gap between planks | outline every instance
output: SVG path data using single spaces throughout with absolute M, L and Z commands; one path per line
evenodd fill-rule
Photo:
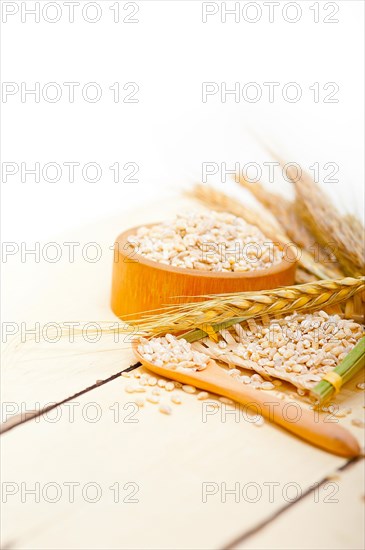
M 331 479 L 334 473 L 344 471 L 365 459 L 363 455 L 349 460 L 344 464 L 338 468 L 328 476 L 326 476 L 314 486 L 310 487 L 296 499 L 288 503 L 254 527 L 242 534 L 220 549 L 221 550 L 234 550 L 239 545 L 246 541 L 258 533 L 291 508 L 297 504 Z
M 13 417 L 6 422 L 0 425 L 0 434 L 4 433 L 12 429 L 38 417 L 78 397 L 117 379 L 124 372 L 131 372 L 142 365 L 138 362 L 103 380 L 98 381 L 94 384 L 82 390 L 63 400 L 46 407 L 40 411 L 29 412 L 25 415 L 17 415 Z M 266 527 L 274 522 L 280 516 L 284 514 L 290 509 L 316 490 L 330 480 L 334 473 L 333 471 L 329 475 L 322 478 L 316 485 L 309 488 L 296 499 L 288 503 L 254 527 L 246 531 L 223 546 L 220 550 L 234 550 L 240 544 L 246 541 L 260 532 Z M 363 456 L 357 458 L 351 459 L 335 470 L 335 472 L 344 471 L 365 458 Z M 8 541 L 2 548 L 11 550 L 16 541 Z
M 36 411 L 30 411 L 25 414 L 21 414 L 15 415 L 5 422 L 0 424 L 0 435 L 14 428 L 38 417 L 72 400 L 101 386 L 118 378 L 124 372 L 129 372 L 141 366 L 140 361 L 103 380 L 99 380 L 94 384 L 80 391 L 65 399 L 43 408 L 42 410 Z

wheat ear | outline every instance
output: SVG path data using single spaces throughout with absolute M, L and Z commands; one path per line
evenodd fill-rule
M 304 170 L 298 177 L 297 170 L 292 166 L 287 166 L 286 173 L 295 187 L 297 211 L 304 223 L 323 247 L 329 247 L 337 258 L 346 275 L 357 276 L 362 275 L 365 270 L 365 258 L 364 254 L 365 244 L 365 229 L 357 219 L 352 216 L 342 216 L 333 203 L 331 199 L 312 179 Z M 284 167 L 285 163 L 281 158 L 274 154 L 275 159 Z
M 163 311 L 142 316 L 137 320 L 127 321 L 135 327 L 137 331 L 149 334 L 174 333 L 203 327 L 203 331 L 200 337 L 204 335 L 204 326 L 213 328 L 217 330 L 248 319 L 265 316 L 284 315 L 294 311 L 319 309 L 328 307 L 340 303 L 365 290 L 365 277 L 347 278 L 336 280 L 326 280 L 275 289 L 252 292 L 235 293 L 201 297 L 207 300 L 200 302 L 191 302 L 184 304 L 178 304 L 166 307 Z
M 227 211 L 239 217 L 243 218 L 246 222 L 256 226 L 272 241 L 290 245 L 294 244 L 278 223 L 275 225 L 265 220 L 261 212 L 247 208 L 235 199 L 226 194 L 216 190 L 212 187 L 208 187 L 198 183 L 187 195 L 199 200 L 208 206 L 216 210 Z M 300 249 L 300 256 L 299 265 L 304 269 L 319 279 L 338 278 L 337 272 L 315 260 L 307 251 Z M 303 282 L 301 277 L 297 282 Z
M 275 193 L 269 191 L 259 182 L 249 182 L 239 174 L 238 179 L 241 186 L 248 190 L 260 203 L 274 215 L 289 238 L 300 247 L 306 250 L 315 250 L 320 262 L 325 265 L 331 262 L 331 269 L 333 272 L 332 278 L 338 278 L 343 277 L 346 275 L 333 260 L 333 256 L 329 250 L 320 246 L 308 227 L 304 225 L 297 207 L 294 203 Z

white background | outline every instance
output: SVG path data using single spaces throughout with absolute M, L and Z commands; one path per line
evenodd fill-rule
M 133 209 L 136 205 L 173 195 L 201 178 L 201 162 L 233 163 L 262 162 L 271 158 L 257 141 L 257 137 L 273 147 L 288 160 L 298 162 L 306 169 L 314 163 L 336 162 L 339 167 L 338 182 L 327 186 L 340 207 L 361 216 L 363 201 L 363 1 L 353 1 L 319 2 L 319 23 L 314 23 L 313 1 L 298 1 L 302 14 L 298 23 L 289 23 L 282 17 L 284 2 L 276 9 L 274 22 L 270 24 L 268 9 L 261 1 L 262 15 L 258 22 L 252 23 L 228 15 L 226 24 L 221 22 L 221 11 L 202 23 L 202 1 L 138 1 L 138 24 L 114 23 L 111 7 L 116 2 L 98 1 L 103 17 L 94 25 L 82 19 L 81 7 L 88 2 L 80 0 L 80 6 L 75 7 L 75 23 L 68 23 L 68 11 L 62 2 L 57 2 L 62 12 L 61 21 L 52 24 L 43 19 L 37 24 L 31 14 L 21 21 L 21 4 L 34 9 L 34 2 L 14 2 L 20 11 L 2 24 L 2 80 L 34 87 L 34 83 L 62 82 L 99 82 L 104 94 L 98 103 L 85 102 L 77 88 L 75 103 L 69 104 L 66 92 L 58 103 L 36 102 L 30 95 L 23 104 L 18 93 L 2 103 L 3 131 L 2 162 L 33 163 L 98 162 L 104 171 L 99 183 L 85 183 L 79 175 L 73 183 L 66 181 L 66 174 L 59 183 L 35 183 L 32 175 L 22 184 L 18 174 L 2 184 L 3 241 L 23 241 L 42 240 L 96 219 Z M 222 104 L 218 94 L 203 104 L 201 91 L 203 81 L 226 82 L 229 88 L 236 82 L 281 82 L 274 102 L 269 104 L 267 89 L 263 87 L 263 98 L 256 103 L 234 102 L 231 96 Z M 116 162 L 136 162 L 139 166 L 139 183 L 113 183 L 109 166 Z M 136 81 L 140 88 L 137 104 L 115 103 L 109 87 L 115 82 L 123 83 Z M 315 103 L 309 86 L 314 83 L 337 82 L 339 103 Z M 285 102 L 280 94 L 284 84 L 295 81 L 302 87 L 304 97 L 296 103 Z M 278 177 L 277 188 L 285 193 L 290 191 L 288 184 Z M 224 190 L 230 192 L 231 183 L 221 183 L 218 175 L 214 183 Z M 338 23 L 323 23 L 324 16 L 340 19 Z M 120 2 L 121 19 L 132 10 L 123 11 L 124 2 Z M 338 13 L 331 17 L 332 5 L 339 7 Z M 54 18 L 56 12 L 49 8 L 49 17 Z
M 263 140 L 286 158 L 307 168 L 315 163 L 336 162 L 339 167 L 338 182 L 327 186 L 341 209 L 361 213 L 363 201 L 363 1 L 321 2 L 320 23 L 313 22 L 315 0 L 297 2 L 303 14 L 297 23 L 287 23 L 282 16 L 283 1 L 273 23 L 269 23 L 267 8 L 257 23 L 222 21 L 219 14 L 202 23 L 202 1 L 139 1 L 138 24 L 113 23 L 112 2 L 99 0 L 103 18 L 95 24 L 84 21 L 75 5 L 75 23 L 69 23 L 63 0 L 57 3 L 63 13 L 60 21 L 54 24 L 28 16 L 23 24 L 20 11 L 2 24 L 2 80 L 34 87 L 34 83 L 98 82 L 104 93 L 99 103 L 87 103 L 77 91 L 75 104 L 63 98 L 55 104 L 29 96 L 23 103 L 18 93 L 2 103 L 2 163 L 96 162 L 103 166 L 103 178 L 97 183 L 85 183 L 79 175 L 74 182 L 36 183 L 31 175 L 22 184 L 18 174 L 2 184 L 3 240 L 34 247 L 34 241 L 99 241 L 103 252 L 100 262 L 88 262 L 77 252 L 75 263 L 68 262 L 65 253 L 57 264 L 15 254 L 3 266 L 2 324 L 5 347 L 1 384 L 3 403 L 18 403 L 24 412 L 65 400 L 79 400 L 78 394 L 135 362 L 128 338 L 118 343 L 104 335 L 96 344 L 85 339 L 50 341 L 42 328 L 65 321 L 114 323 L 110 302 L 112 255 L 110 247 L 121 228 L 151 220 L 170 208 L 173 196 L 180 209 L 182 189 L 201 179 L 202 162 L 249 163 L 271 160 L 258 140 Z M 203 511 L 195 497 L 198 481 L 221 476 L 221 465 L 230 461 L 229 480 L 245 478 L 295 480 L 295 469 L 285 465 L 300 464 L 299 488 L 311 485 L 342 464 L 341 459 L 324 454 L 263 425 L 263 433 L 234 432 L 216 416 L 210 441 L 205 429 L 199 434 L 199 402 L 193 400 L 181 409 L 180 431 L 161 414 L 148 414 L 130 439 L 128 424 L 110 422 L 111 403 L 123 405 L 121 377 L 81 396 L 78 405 L 90 399 L 100 404 L 104 416 L 99 427 L 82 419 L 69 423 L 65 414 L 59 424 L 32 421 L 7 434 L 8 477 L 33 488 L 35 480 L 66 479 L 91 480 L 110 449 L 104 480 L 136 479 L 141 486 L 141 507 L 137 516 L 144 519 L 144 534 L 159 547 L 171 547 L 171 525 L 180 525 L 172 534 L 198 547 L 221 546 L 274 512 L 273 504 L 263 502 L 250 509 L 231 506 L 217 529 L 210 529 L 212 515 L 221 505 L 218 500 Z M 19 501 L 8 513 L 4 547 L 115 547 L 120 540 L 132 541 L 129 547 L 138 545 L 134 510 L 109 505 L 51 506 L 44 499 L 34 507 L 32 498 L 28 509 Z M 330 534 L 335 546 L 358 540 L 359 475 L 341 473 L 341 506 L 331 512 L 331 527 L 341 513 L 340 527 L 333 532 L 316 505 L 302 499 L 307 523 Z M 265 96 L 258 103 L 220 101 L 218 93 L 203 104 L 201 90 L 203 81 L 235 83 L 297 82 L 303 91 L 303 99 L 295 104 L 283 101 L 280 88 L 277 100 L 270 104 Z M 110 85 L 132 81 L 139 83 L 139 104 L 114 103 Z M 113 183 L 109 166 L 115 163 L 138 162 L 139 183 Z M 309 85 L 334 82 L 339 86 L 338 103 L 315 103 Z M 338 23 L 323 23 L 325 4 L 339 5 Z M 232 182 L 222 183 L 217 173 L 213 183 L 227 192 L 238 193 Z M 284 194 L 291 192 L 288 183 L 277 177 L 275 188 Z M 207 443 L 214 456 L 201 467 L 195 457 L 205 457 Z M 303 526 L 301 504 L 290 521 Z M 188 510 L 189 525 L 182 530 L 182 510 Z M 34 8 L 35 2 L 11 2 L 16 7 Z M 192 440 L 196 454 L 183 455 Z M 170 459 L 165 468 L 161 458 L 166 450 Z M 347 506 L 351 520 L 344 521 L 343 508 Z M 176 469 L 187 474 L 176 481 Z M 194 474 L 189 477 L 189 465 L 193 465 Z M 185 430 L 195 422 L 194 432 Z M 29 451 L 24 466 L 24 448 Z M 275 545 L 272 535 L 267 547 Z M 0 1 L 2 9 L 10 2 Z

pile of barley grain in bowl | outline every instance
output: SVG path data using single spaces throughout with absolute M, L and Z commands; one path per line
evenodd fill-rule
M 212 211 L 208 213 L 191 213 L 184 215 L 178 215 L 175 220 L 165 222 L 149 227 L 140 227 L 135 235 L 130 235 L 127 240 L 137 253 L 150 260 L 175 267 L 217 272 L 247 272 L 257 270 L 267 269 L 281 262 L 283 258 L 283 251 L 268 238 L 256 227 L 248 224 L 242 219 L 231 214 Z

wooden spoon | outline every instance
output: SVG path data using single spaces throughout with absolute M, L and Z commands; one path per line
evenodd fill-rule
M 335 422 L 333 418 L 326 421 L 326 415 L 315 411 L 301 408 L 297 402 L 286 402 L 263 390 L 258 390 L 236 381 L 225 372 L 214 360 L 210 360 L 207 368 L 200 371 L 180 372 L 166 366 L 160 367 L 144 359 L 138 350 L 138 343 L 134 341 L 133 346 L 134 352 L 139 361 L 149 370 L 161 376 L 175 380 L 188 385 L 192 385 L 204 390 L 229 398 L 250 408 L 299 437 L 325 450 L 344 457 L 357 457 L 360 453 L 360 448 L 357 440 L 349 431 Z

